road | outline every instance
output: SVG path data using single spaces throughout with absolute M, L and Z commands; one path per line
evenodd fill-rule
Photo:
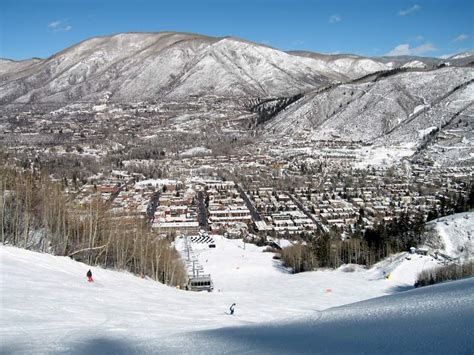
M 115 199 L 120 193 L 122 191 L 129 185 L 134 183 L 135 181 L 134 179 L 130 179 L 130 180 L 120 186 L 118 190 L 114 193 L 112 193 L 108 200 L 106 202 L 106 206 L 109 208 Z
M 205 203 L 205 195 L 203 191 L 199 191 L 197 195 L 198 214 L 198 218 L 199 224 L 201 229 L 208 231 L 210 230 L 208 222 L 208 218 L 207 209 Z
M 154 215 L 158 206 L 159 206 L 159 200 L 161 195 L 161 191 L 157 191 L 153 196 L 150 201 L 147 207 L 147 211 L 146 212 L 149 219 L 149 223 L 153 223 L 154 219 Z
M 315 218 L 311 214 L 303 205 L 299 200 L 290 194 L 287 194 L 287 195 L 304 214 L 313 221 L 319 230 L 324 233 L 325 232 L 327 232 L 326 228 L 322 225 L 320 221 Z
M 262 218 L 251 201 L 250 200 L 245 192 L 240 185 L 236 185 L 239 192 L 246 205 L 249 210 L 254 221 L 262 221 Z

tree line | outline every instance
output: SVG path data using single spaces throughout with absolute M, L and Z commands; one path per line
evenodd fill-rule
M 171 245 L 170 240 L 159 238 L 149 227 L 144 218 L 120 216 L 113 214 L 99 197 L 93 198 L 84 206 L 78 206 L 68 201 L 60 183 L 52 181 L 48 175 L 18 169 L 1 164 L 0 171 L 0 210 L 1 240 L 2 244 L 15 246 L 69 257 L 88 264 L 130 271 L 135 274 L 144 275 L 170 285 L 180 285 L 185 282 L 186 272 L 177 252 Z
M 319 268 L 337 268 L 342 265 L 350 263 L 370 266 L 396 252 L 407 251 L 411 247 L 417 247 L 425 241 L 425 217 L 421 214 L 413 214 L 404 213 L 390 221 L 382 221 L 363 231 L 357 228 L 350 238 L 341 239 L 340 232 L 337 228 L 333 228 L 327 233 L 320 233 L 309 237 L 306 241 L 281 250 L 280 255 L 283 264 L 296 272 L 310 271 Z
M 447 281 L 455 280 L 474 276 L 474 261 L 464 263 L 460 264 L 452 264 L 439 267 L 427 270 L 422 271 L 418 276 L 417 280 L 415 283 L 415 287 L 420 287 L 434 284 L 442 282 Z

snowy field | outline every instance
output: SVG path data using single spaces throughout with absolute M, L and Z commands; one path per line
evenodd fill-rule
M 87 283 L 85 273 L 90 267 L 65 257 L 58 257 L 0 245 L 1 295 L 0 335 L 2 353 L 243 353 L 335 353 L 361 352 L 378 353 L 423 352 L 446 353 L 447 346 L 452 346 L 452 353 L 471 353 L 474 348 L 472 339 L 474 300 L 474 279 L 400 292 L 411 289 L 418 272 L 439 263 L 430 256 L 398 254 L 368 269 L 346 266 L 334 271 L 319 271 L 292 275 L 272 259 L 273 254 L 263 252 L 263 248 L 218 236 L 213 238 L 216 248 L 210 248 L 204 243 L 192 243 L 192 254 L 203 268 L 203 272 L 212 274 L 215 292 L 189 292 L 172 288 L 126 273 L 92 267 L 95 283 Z M 233 302 L 237 303 L 235 316 L 226 315 L 228 308 Z M 177 248 L 182 250 L 184 239 L 177 239 Z M 390 273 L 390 279 L 384 279 L 384 273 Z

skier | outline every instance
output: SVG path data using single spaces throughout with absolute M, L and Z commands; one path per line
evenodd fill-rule
M 94 281 L 92 277 L 92 273 L 90 269 L 89 270 L 86 275 L 88 279 L 88 282 L 92 282 Z
M 233 303 L 230 307 L 230 315 L 233 315 L 234 313 L 234 306 L 237 304 Z

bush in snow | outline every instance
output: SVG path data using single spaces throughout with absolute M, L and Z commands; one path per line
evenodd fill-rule
M 428 270 L 425 270 L 420 273 L 414 287 L 419 287 L 438 283 L 446 281 L 459 279 L 474 276 L 474 262 L 472 261 L 462 264 L 452 264 Z

